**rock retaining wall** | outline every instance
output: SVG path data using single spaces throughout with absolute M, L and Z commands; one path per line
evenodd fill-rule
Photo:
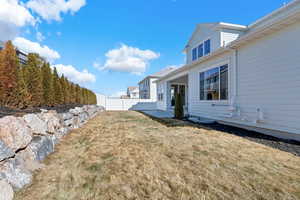
M 48 111 L 44 110 L 40 113 L 36 114 L 28 114 L 21 117 L 8 116 L 6 117 L 0 118 L 0 182 L 3 186 L 4 182 L 8 183 L 5 188 L 5 191 L 11 191 L 6 187 L 11 187 L 15 190 L 20 189 L 31 182 L 32 178 L 32 172 L 35 170 L 40 168 L 41 164 L 40 162 L 44 160 L 50 153 L 54 152 L 55 145 L 60 141 L 60 139 L 73 129 L 81 127 L 88 120 L 96 115 L 104 109 L 94 105 L 87 105 L 82 107 L 77 107 L 68 111 L 70 112 L 58 114 L 56 111 Z M 0 187 L 0 196 L 4 194 L 2 192 Z

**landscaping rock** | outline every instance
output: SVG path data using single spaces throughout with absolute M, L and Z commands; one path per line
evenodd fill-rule
M 23 117 L 23 118 L 29 127 L 32 129 L 33 133 L 38 134 L 46 135 L 47 133 L 47 123 L 39 118 L 36 114 L 28 114 L 24 116 Z
M 85 122 L 89 117 L 87 113 L 85 112 L 83 112 L 79 114 L 79 119 L 81 123 Z
M 8 147 L 13 151 L 17 151 L 18 150 L 26 147 L 30 142 L 32 138 L 32 133 L 31 129 L 28 128 L 27 125 L 23 119 L 11 116 L 6 116 L 8 117 L 1 118 L 0 121 L 0 140 L 2 140 L 4 144 Z
M 58 115 L 56 111 L 50 111 L 46 113 L 42 113 L 38 116 L 47 124 L 47 132 L 53 134 L 59 129 L 61 125 L 59 116 Z
M 68 120 L 72 119 L 73 115 L 74 114 L 68 113 L 61 113 L 60 115 L 61 119 L 65 121 Z
M 83 112 L 83 108 L 79 107 L 75 107 L 74 109 L 70 109 L 69 112 L 70 113 L 76 116 L 77 116 L 81 113 Z
M 14 156 L 14 152 L 9 148 L 0 140 L 0 161 L 2 161 L 13 156 Z
M 68 127 L 72 127 L 73 123 L 74 123 L 74 119 L 72 118 L 68 120 L 65 120 L 64 122 L 64 126 Z
M 24 164 L 24 160 L 23 160 L 19 158 L 14 158 L 16 159 L 11 159 L 7 161 L 1 166 L 0 167 L 0 178 L 1 176 L 3 180 L 4 179 L 9 183 L 16 189 L 20 189 L 31 182 L 32 178 L 32 175 L 29 170 L 27 170 Z
M 14 196 L 14 192 L 10 184 L 8 183 L 4 180 L 0 180 L 0 200 L 12 200 Z
M 81 108 L 79 107 L 72 109 L 68 112 L 59 114 L 55 111 L 42 110 L 42 113 L 36 114 L 28 114 L 22 117 L 18 117 L 8 116 L 0 119 L 0 180 L 5 180 L 7 185 L 2 188 L 0 183 L 0 199 L 7 190 L 9 194 L 9 189 L 6 189 L 11 185 L 15 189 L 20 189 L 31 182 L 32 178 L 32 172 L 43 167 L 42 161 L 50 154 L 54 151 L 54 147 L 61 139 L 64 136 L 74 128 L 78 128 L 93 116 L 97 114 L 102 109 L 96 106 L 85 106 Z M 8 195 L 9 198 L 12 197 Z
M 43 161 L 50 153 L 54 152 L 54 146 L 52 138 L 51 138 L 47 136 L 34 136 L 31 142 L 28 146 L 21 154 L 23 154 L 23 158 L 26 160 L 27 159 L 39 161 Z

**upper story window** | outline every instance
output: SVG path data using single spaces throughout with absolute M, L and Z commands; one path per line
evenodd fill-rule
M 204 50 L 206 56 L 208 54 L 211 52 L 211 40 L 207 40 L 204 42 L 204 46 L 205 52 Z
M 199 58 L 203 57 L 204 53 L 203 44 L 200 44 L 198 47 L 198 58 Z
M 192 59 L 193 61 L 197 60 L 197 48 L 194 48 L 192 51 Z
M 192 61 L 194 61 L 210 53 L 211 53 L 211 40 L 209 39 L 200 44 L 196 47 L 192 49 Z
M 217 67 L 204 72 L 200 72 L 200 100 L 212 101 L 213 100 L 228 100 L 228 66 L 227 64 L 220 67 Z

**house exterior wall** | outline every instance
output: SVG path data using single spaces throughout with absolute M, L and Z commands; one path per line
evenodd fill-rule
M 155 81 L 158 79 L 156 78 L 150 78 L 150 99 L 155 100 L 157 99 L 157 92 L 156 94 L 157 89 L 157 85 Z
M 221 35 L 221 46 L 225 46 L 227 45 L 231 42 L 237 39 L 242 35 L 244 34 L 244 32 L 235 30 L 226 29 L 222 29 L 220 33 Z
M 167 110 L 167 81 L 161 81 L 157 83 L 157 94 L 163 94 L 163 98 L 160 100 L 158 98 L 157 103 L 157 109 L 160 110 Z
M 156 100 L 157 98 L 157 93 L 156 95 L 157 89 L 157 87 L 155 82 L 157 79 L 158 78 L 148 77 L 146 79 L 139 83 L 140 95 L 140 99 L 151 99 Z
M 190 41 L 186 50 L 186 64 L 189 64 L 193 62 L 192 59 L 192 49 L 194 48 L 206 40 L 210 39 L 211 41 L 211 52 L 216 50 L 217 49 L 221 46 L 220 33 L 220 31 L 215 31 L 214 29 L 206 27 L 201 28 L 201 26 L 193 35 L 191 40 Z
M 238 49 L 237 103 L 241 108 L 241 116 L 252 122 L 257 116 L 256 108 L 260 108 L 264 112 L 265 122 L 258 125 L 263 127 L 300 134 L 300 66 L 300 45 L 299 41 L 300 29 L 300 22 L 297 23 L 251 43 Z
M 213 59 L 198 65 L 193 68 L 189 71 L 189 82 L 188 80 L 189 89 L 188 93 L 189 95 L 188 100 L 189 98 L 188 110 L 190 115 L 197 116 L 203 116 L 213 118 L 217 118 L 225 116 L 229 113 L 227 105 L 229 105 L 232 94 L 233 83 L 231 74 L 233 73 L 233 53 L 226 53 L 226 54 L 216 57 Z M 211 68 L 218 67 L 225 64 L 228 64 L 229 70 L 229 101 L 200 101 L 200 72 Z M 218 106 L 213 106 L 213 104 L 218 104 Z
M 139 83 L 139 98 L 142 99 L 149 99 L 150 97 L 150 84 L 147 84 L 151 81 L 149 81 L 149 77 L 143 80 L 143 81 Z
M 260 39 L 254 41 L 237 49 L 237 70 L 235 76 L 235 55 L 233 51 L 211 59 L 189 70 L 189 114 L 192 115 L 212 118 L 225 123 L 233 124 L 269 134 L 276 135 L 276 133 L 281 133 L 277 136 L 300 140 L 300 76 L 300 47 L 299 43 L 300 27 L 300 22 L 297 23 Z M 203 69 L 213 67 L 217 67 L 225 63 L 229 63 L 229 100 L 221 102 L 207 101 L 199 101 L 199 72 Z M 235 111 L 237 116 L 229 118 L 231 105 L 234 105 L 238 111 Z M 260 122 L 255 122 L 258 118 L 258 108 L 262 111 L 264 119 Z

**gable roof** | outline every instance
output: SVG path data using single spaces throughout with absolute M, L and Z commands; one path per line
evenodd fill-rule
M 201 29 L 206 29 L 210 28 L 216 30 L 223 29 L 228 29 L 242 31 L 247 31 L 247 26 L 236 24 L 221 22 L 215 22 L 211 23 L 203 23 L 197 24 L 195 29 L 189 39 L 183 51 L 185 51 L 198 31 L 201 31 Z
M 247 25 L 248 29 L 245 34 L 240 37 L 227 45 L 218 49 L 210 54 L 193 63 L 185 65 L 182 67 L 173 71 L 165 76 L 157 80 L 157 82 L 165 79 L 177 74 L 178 73 L 183 72 L 189 69 L 214 57 L 222 54 L 237 48 L 244 44 L 254 40 L 258 38 L 274 32 L 274 31 L 279 30 L 289 25 L 300 21 L 300 0 L 295 0 L 274 11 L 270 14 L 260 19 L 248 26 Z
M 135 90 L 136 90 L 140 89 L 136 86 L 131 86 L 126 89 L 130 92 L 131 92 Z
M 177 67 L 168 67 L 166 68 L 165 68 L 162 70 L 146 77 L 141 81 L 140 80 L 139 84 L 148 78 L 160 78 L 167 75 L 168 74 L 177 69 Z

